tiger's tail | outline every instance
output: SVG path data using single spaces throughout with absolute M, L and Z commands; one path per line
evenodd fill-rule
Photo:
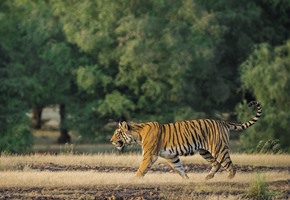
M 246 122 L 242 124 L 234 123 L 229 123 L 230 127 L 230 131 L 231 130 L 239 131 L 244 130 L 256 123 L 259 119 L 262 114 L 262 109 L 261 105 L 257 102 L 256 101 L 252 101 L 247 105 L 250 107 L 254 105 L 257 109 L 257 113 L 256 114 L 253 118 Z

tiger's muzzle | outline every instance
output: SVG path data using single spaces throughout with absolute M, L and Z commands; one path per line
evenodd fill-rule
M 124 148 L 125 144 L 122 140 L 117 140 L 119 141 L 115 142 L 111 140 L 112 144 L 119 150 L 122 150 Z

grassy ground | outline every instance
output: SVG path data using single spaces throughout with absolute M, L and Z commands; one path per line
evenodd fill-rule
M 290 168 L 290 155 L 257 155 L 235 154 L 232 155 L 233 162 L 237 165 L 237 173 L 235 178 L 228 180 L 226 172 L 219 173 L 211 180 L 205 181 L 205 177 L 208 172 L 208 165 L 199 155 L 188 157 L 182 157 L 182 160 L 188 173 L 189 179 L 185 180 L 181 178 L 175 173 L 165 169 L 164 161 L 160 158 L 157 162 L 143 179 L 135 179 L 135 173 L 142 158 L 139 154 L 118 155 L 114 154 L 92 154 L 80 155 L 66 154 L 54 155 L 34 154 L 25 156 L 5 155 L 0 156 L 0 199 L 44 199 L 101 199 L 105 198 L 112 199 L 215 199 L 233 199 L 250 198 L 255 197 L 260 199 L 264 198 L 285 199 L 290 198 L 290 176 L 289 172 Z M 243 165 L 248 167 L 246 171 L 240 169 Z M 198 170 L 190 168 L 190 166 L 199 166 Z
M 241 174 L 239 172 L 234 179 L 228 180 L 226 173 L 220 173 L 216 175 L 216 177 L 208 181 L 205 181 L 206 172 L 202 173 L 188 173 L 189 179 L 183 179 L 175 173 L 161 173 L 163 172 L 156 173 L 150 172 L 142 179 L 135 178 L 135 173 L 131 172 L 112 172 L 108 173 L 91 171 L 60 171 L 56 172 L 46 171 L 38 171 L 26 169 L 23 171 L 7 171 L 0 174 L 0 187 L 64 187 L 62 186 L 70 187 L 99 186 L 119 184 L 122 185 L 130 184 L 135 185 L 142 185 L 146 184 L 151 185 L 173 184 L 186 186 L 187 185 L 218 183 L 225 182 L 229 184 L 236 183 L 250 183 L 248 182 L 256 177 L 256 173 L 245 173 Z M 265 176 L 266 180 L 270 182 L 281 181 L 281 180 L 290 179 L 289 173 L 285 172 L 263 172 L 263 176 Z

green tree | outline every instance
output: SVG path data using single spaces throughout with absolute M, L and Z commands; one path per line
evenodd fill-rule
M 72 45 L 67 42 L 62 31 L 62 25 L 57 17 L 53 15 L 49 2 L 43 0 L 39 1 L 34 1 L 24 0 L 22 1 L 8 1 L 7 5 L 11 11 L 8 16 L 14 18 L 15 22 L 11 24 L 13 31 L 9 41 L 7 41 L 10 56 L 13 57 L 11 72 L 16 68 L 21 69 L 21 75 L 26 78 L 22 81 L 23 87 L 21 100 L 26 103 L 29 108 L 37 108 L 40 110 L 47 105 L 60 104 L 61 126 L 61 134 L 59 140 L 62 143 L 68 142 L 70 138 L 68 134 L 68 124 L 66 118 L 66 104 L 69 104 L 73 96 L 72 91 L 74 59 L 79 51 Z
M 290 136 L 289 122 L 290 118 L 289 110 L 290 108 L 290 93 L 289 95 L 290 87 L 290 41 L 288 41 L 284 44 L 279 46 L 273 47 L 267 44 L 259 45 L 253 53 L 241 66 L 241 79 L 243 88 L 253 93 L 253 94 L 261 103 L 264 109 L 264 115 L 259 123 L 252 128 L 248 130 L 248 134 L 242 136 L 242 142 L 248 146 L 255 147 L 260 140 L 271 139 L 280 139 L 282 149 L 283 148 L 289 148 Z M 244 119 L 245 112 L 240 112 L 240 120 Z
M 228 110 L 232 110 L 243 98 L 243 93 L 240 89 L 240 80 L 239 67 L 253 51 L 256 44 L 267 43 L 274 46 L 283 44 L 286 40 L 290 38 L 289 23 L 290 25 L 290 2 L 286 0 L 243 0 L 239 1 L 223 0 L 210 0 L 206 1 L 200 0 L 195 1 L 210 13 L 214 13 L 216 20 L 221 32 L 221 38 L 216 47 L 214 58 L 217 68 L 221 74 L 229 91 L 229 97 L 219 109 Z
M 9 1 L 1 1 L 0 6 L 0 83 L 0 128 L 0 152 L 4 151 L 9 152 L 20 153 L 29 150 L 32 145 L 33 140 L 31 130 L 30 132 L 28 117 L 25 115 L 28 110 L 28 105 L 22 101 L 26 84 L 26 78 L 23 74 L 24 70 L 21 66 L 13 63 L 10 46 L 13 44 L 13 41 L 17 35 L 17 30 L 15 26 L 17 22 L 16 17 L 10 14 L 13 12 L 8 5 Z
M 119 2 L 97 1 L 53 1 L 54 14 L 60 18 L 68 41 L 78 46 L 86 55 L 75 72 L 79 93 L 79 102 L 76 106 L 83 109 L 77 109 L 82 119 L 74 115 L 76 121 L 86 121 L 87 127 L 81 132 L 100 130 L 96 124 L 104 125 L 110 119 L 118 120 L 123 119 L 136 119 L 144 121 L 157 120 L 163 122 L 192 118 L 196 116 L 196 112 L 210 111 L 217 104 L 224 103 L 229 96 L 229 92 L 226 82 L 215 65 L 214 58 L 215 45 L 219 40 L 219 28 L 214 22 L 214 15 L 200 10 L 193 0 L 187 0 L 175 2 L 171 1 L 128 1 Z
M 96 86 L 100 79 L 106 80 L 107 94 L 114 93 L 116 89 L 136 104 L 140 104 L 135 107 L 144 110 L 144 104 L 150 111 L 149 104 L 154 111 L 161 105 L 163 100 L 168 100 L 174 103 L 178 102 L 182 99 L 187 99 L 189 95 L 182 97 L 183 93 L 191 87 L 197 88 L 206 86 L 202 83 L 206 80 L 211 80 L 206 82 L 214 88 L 202 92 L 202 96 L 210 95 L 210 90 L 218 90 L 220 82 L 224 87 L 225 83 L 221 80 L 217 84 L 216 80 L 217 70 L 213 73 L 209 73 L 214 67 L 212 63 L 212 52 L 219 33 L 217 27 L 212 23 L 214 16 L 208 13 L 198 12 L 199 8 L 195 7 L 194 1 L 188 1 L 178 2 L 157 2 L 153 1 L 141 2 L 126 1 L 110 3 L 103 1 L 96 1 L 76 2 L 68 4 L 64 2 L 55 2 L 54 7 L 55 13 L 61 17 L 64 24 L 64 29 L 69 41 L 77 44 L 82 50 L 91 54 L 97 54 L 97 65 L 82 67 L 78 71 L 79 76 L 93 74 L 93 68 L 100 71 L 94 75 L 106 75 L 113 78 L 112 80 L 96 77 L 94 81 L 90 82 L 92 86 Z M 218 101 L 224 101 L 227 92 L 223 94 L 216 92 L 211 98 L 211 102 L 216 102 L 216 95 L 222 96 Z M 86 87 L 93 91 L 98 89 L 88 86 L 89 82 L 79 83 L 82 88 Z M 195 104 L 191 102 L 195 98 L 190 98 L 191 106 L 200 109 L 200 100 Z M 187 84 L 191 79 L 199 79 L 195 83 Z M 84 37 L 89 39 L 89 43 Z M 195 96 L 200 96 L 200 92 Z
M 32 144 L 32 134 L 29 127 L 29 122 L 25 112 L 28 111 L 28 106 L 24 103 L 20 101 L 23 96 L 22 90 L 23 86 L 20 81 L 24 79 L 20 71 L 15 69 L 16 71 L 11 72 L 11 60 L 0 44 L 0 83 L 1 81 L 0 90 L 1 97 L 0 100 L 0 152 L 7 152 L 20 153 L 29 150 Z
M 121 87 L 126 88 L 127 96 L 130 96 L 136 106 L 135 112 L 139 117 L 147 119 L 152 115 L 151 120 L 170 121 L 174 120 L 174 115 L 185 108 L 189 108 L 192 112 L 189 116 L 182 116 L 185 118 L 194 117 L 193 110 L 200 111 L 210 111 L 211 106 L 226 99 L 227 92 L 215 92 L 224 82 L 219 78 L 217 70 L 214 70 L 213 57 L 214 46 L 218 40 L 219 36 L 219 32 L 213 21 L 213 15 L 205 12 L 200 12 L 193 1 L 165 2 L 148 1 L 145 5 L 127 7 L 128 13 L 126 16 L 120 19 L 120 24 L 115 30 L 119 44 L 117 50 L 119 57 L 119 70 L 116 80 L 116 84 Z M 220 98 L 214 98 L 218 94 Z

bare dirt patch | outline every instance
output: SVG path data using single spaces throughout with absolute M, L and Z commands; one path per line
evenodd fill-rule
M 32 169 L 43 171 L 90 171 L 92 170 L 100 172 L 132 172 L 137 171 L 138 167 L 133 167 L 111 166 L 101 166 L 79 165 L 58 165 L 53 163 L 50 163 L 46 164 L 34 164 L 29 167 Z M 290 172 L 290 167 L 275 166 L 271 167 L 263 166 L 253 166 L 246 165 L 242 166 L 236 166 L 237 172 L 252 172 L 271 171 L 275 171 L 279 172 L 286 171 Z M 206 172 L 210 170 L 211 166 L 206 164 L 185 164 L 184 167 L 186 171 L 187 172 L 191 172 L 195 173 Z M 173 170 L 167 165 L 162 163 L 155 165 L 150 169 L 150 171 L 157 172 L 169 172 Z
M 1 199 L 28 199 L 26 198 L 33 199 L 160 199 L 160 187 L 138 186 L 139 187 L 133 186 L 123 186 L 113 185 L 109 187 L 108 186 L 104 187 L 98 186 L 99 187 L 67 188 L 66 187 L 60 188 L 22 188 L 4 189 L 0 189 Z

